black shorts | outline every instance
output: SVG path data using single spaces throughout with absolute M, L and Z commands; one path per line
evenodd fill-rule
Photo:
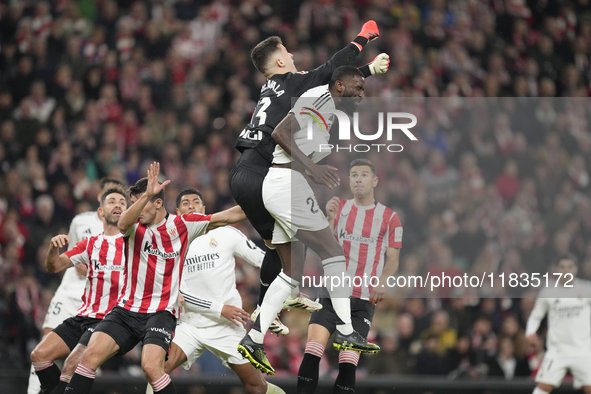
M 353 328 L 362 336 L 366 339 L 370 329 L 375 309 L 375 306 L 371 305 L 369 301 L 356 298 L 350 298 L 351 306 L 351 315 Z M 310 324 L 317 324 L 326 328 L 331 334 L 335 332 L 337 324 L 342 324 L 341 320 L 337 315 L 332 305 L 329 294 L 326 288 L 321 288 L 319 292 L 319 301 L 323 307 L 320 311 L 311 313 Z
M 262 187 L 264 179 L 269 170 L 268 168 L 247 162 L 243 160 L 239 160 L 232 169 L 230 175 L 230 188 L 233 197 L 243 210 L 251 223 L 264 240 L 271 240 L 272 238 L 275 221 L 269 212 L 264 207 L 262 192 Z
M 75 316 L 65 320 L 53 330 L 66 344 L 72 351 L 78 343 L 87 346 L 90 338 L 96 327 L 102 320 L 102 319 L 93 318 L 81 316 Z
M 158 345 L 163 348 L 168 356 L 176 325 L 176 317 L 167 311 L 161 311 L 154 313 L 137 313 L 129 311 L 117 305 L 103 320 L 100 324 L 96 326 L 95 331 L 104 333 L 112 337 L 120 348 L 119 354 L 123 355 L 130 351 L 141 341 L 143 345 L 150 344 Z

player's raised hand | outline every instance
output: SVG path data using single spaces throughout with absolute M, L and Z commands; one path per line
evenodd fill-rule
M 337 173 L 337 168 L 329 165 L 318 165 L 316 164 L 308 169 L 308 173 L 312 178 L 315 183 L 325 186 L 332 190 L 334 188 L 340 186 L 340 179 Z
M 335 218 L 340 202 L 340 198 L 335 196 L 330 200 L 329 201 L 326 205 L 327 220 L 331 221 Z
M 159 183 L 158 178 L 160 171 L 160 162 L 153 162 L 147 172 L 147 177 L 148 181 L 146 190 L 145 194 L 151 197 L 158 194 L 164 187 L 170 183 L 170 180 L 167 180 L 161 184 Z
M 50 242 L 52 246 L 59 249 L 60 248 L 66 246 L 70 243 L 70 238 L 66 235 L 61 234 L 56 236 L 52 237 Z
M 368 43 L 378 38 L 379 36 L 379 30 L 377 25 L 375 21 L 371 20 L 370 20 L 363 25 L 361 30 L 358 36 L 364 37 L 364 38 L 368 39 Z
M 385 53 L 380 53 L 371 63 L 367 64 L 372 75 L 379 74 L 383 74 L 387 72 L 389 68 L 390 62 L 389 55 Z
M 240 327 L 241 324 L 244 325 L 250 320 L 250 316 L 247 312 L 240 308 L 230 305 L 224 305 L 222 308 L 221 315 L 235 324 Z

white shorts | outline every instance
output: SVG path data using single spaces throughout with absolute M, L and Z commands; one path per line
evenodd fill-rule
M 540 383 L 544 383 L 555 387 L 560 385 L 569 369 L 574 378 L 573 385 L 575 389 L 585 386 L 591 385 L 591 354 L 567 355 L 555 355 L 550 352 L 545 355 L 542 363 L 536 375 L 535 382 Z
M 188 370 L 195 361 L 207 349 L 220 359 L 227 368 L 231 364 L 247 364 L 249 361 L 241 356 L 237 349 L 239 342 L 246 334 L 246 330 L 242 327 L 225 325 L 221 325 L 205 328 L 198 328 L 186 322 L 180 322 L 176 327 L 173 342 L 177 344 L 183 351 L 187 357 L 187 361 L 182 364 L 183 369 Z
M 52 299 L 45 318 L 42 328 L 55 328 L 65 320 L 76 315 L 79 308 L 81 307 L 82 303 L 80 296 L 74 297 L 65 292 L 61 292 L 58 290 L 54 295 Z
M 296 240 L 295 236 L 298 230 L 319 231 L 329 226 L 328 222 L 317 202 L 312 190 L 302 174 L 297 171 L 286 168 L 270 168 L 263 182 L 262 194 L 265 207 L 274 218 L 275 222 L 272 243 L 277 244 L 289 243 Z

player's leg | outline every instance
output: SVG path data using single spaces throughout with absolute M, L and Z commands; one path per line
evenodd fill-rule
M 356 371 L 360 356 L 360 353 L 349 349 L 347 350 L 340 350 L 339 355 L 339 373 L 334 385 L 333 394 L 348 394 L 355 391 L 355 387 Z M 351 306 L 353 327 L 365 340 L 368 336 L 375 309 L 375 307 L 369 303 L 369 301 L 356 298 L 350 298 Z
M 317 231 L 312 231 L 301 229 L 297 232 L 296 237 L 310 248 L 321 258 L 324 274 L 329 280 L 327 284 L 327 288 L 331 298 L 334 309 L 336 313 L 343 323 L 337 326 L 337 330 L 344 335 L 350 335 L 353 331 L 349 297 L 351 293 L 352 285 L 352 278 L 347 274 L 345 257 L 341 246 L 336 241 L 333 233 L 329 226 Z
M 554 386 L 547 384 L 542 383 L 538 383 L 532 394 L 549 394 L 554 388 Z
M 86 345 L 78 343 L 64 362 L 64 365 L 59 379 L 59 383 L 53 390 L 50 394 L 63 394 L 73 375 L 80 361 L 81 361 L 82 355 L 86 349 Z
M 116 341 L 107 333 L 100 331 L 101 324 L 99 324 L 96 331 L 92 334 L 87 348 L 84 352 L 66 389 L 69 394 L 84 394 L 90 392 L 96 376 L 96 370 L 107 360 L 119 352 L 120 348 Z
M 141 360 L 141 364 L 145 375 L 155 392 L 164 394 L 177 393 L 169 375 L 164 371 L 164 365 L 166 357 L 171 348 L 176 326 L 176 319 L 169 311 L 162 311 L 148 315 L 143 324 L 143 346 Z
M 567 369 L 570 364 L 567 358 L 557 356 L 551 352 L 547 352 L 545 355 L 536 375 L 535 380 L 537 385 L 532 394 L 545 394 L 549 393 L 557 386 L 559 386 L 567 372 Z
M 154 391 L 154 392 L 163 394 L 176 393 L 175 387 L 173 385 L 169 375 L 165 373 L 164 366 L 166 355 L 166 350 L 161 346 L 153 344 L 145 344 L 142 350 L 141 363 L 142 368 L 147 379 L 150 383 Z
M 50 394 L 63 394 L 73 375 L 78 365 L 82 358 L 82 356 L 88 345 L 91 337 L 95 329 L 102 320 L 100 319 L 77 317 L 73 319 L 79 319 L 81 324 L 80 325 L 81 331 L 83 332 L 74 348 L 64 362 L 64 364 L 60 378 L 59 384 L 57 386 Z M 59 328 L 55 332 L 60 332 Z
M 297 389 L 297 394 L 313 394 L 317 388 L 319 376 L 319 365 L 327 343 L 331 333 L 325 326 L 319 324 L 311 323 L 308 328 L 308 336 L 304 356 L 298 372 Z M 326 305 L 323 309 L 313 316 L 314 319 L 320 319 L 327 323 L 331 320 L 329 315 L 335 312 L 326 310 Z M 335 328 L 334 322 L 331 324 L 333 332 Z
M 80 298 L 71 297 L 58 289 L 51 301 L 42 326 L 43 332 L 42 340 L 45 337 L 63 322 L 67 319 L 75 316 L 78 308 L 80 305 Z M 31 365 L 31 372 L 29 378 L 27 394 L 39 394 L 40 388 L 40 382 L 33 365 Z
M 232 169 L 230 176 L 230 188 L 234 199 L 241 207 L 252 225 L 265 242 L 267 248 L 260 271 L 260 285 L 259 300 L 256 309 L 251 316 L 253 323 L 260 312 L 260 307 L 270 285 L 281 271 L 281 259 L 271 242 L 275 220 L 265 208 L 262 199 L 262 187 L 265 176 L 268 171 L 268 167 L 258 166 L 240 160 Z M 278 335 L 286 335 L 290 330 L 276 317 L 270 327 L 270 331 Z
M 54 332 L 49 332 L 42 340 L 31 353 L 31 361 L 40 382 L 41 393 L 49 393 L 59 384 L 60 370 L 52 361 L 67 357 L 71 350 L 66 343 L 59 335 Z

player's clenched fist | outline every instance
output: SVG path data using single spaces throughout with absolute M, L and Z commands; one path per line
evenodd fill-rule
M 340 202 L 340 198 L 335 196 L 326 204 L 326 208 L 327 218 L 330 221 L 334 219 L 338 210 L 338 209 Z
M 390 62 L 389 55 L 385 53 L 380 53 L 371 63 L 367 64 L 372 75 L 379 74 L 383 74 L 388 71 Z

